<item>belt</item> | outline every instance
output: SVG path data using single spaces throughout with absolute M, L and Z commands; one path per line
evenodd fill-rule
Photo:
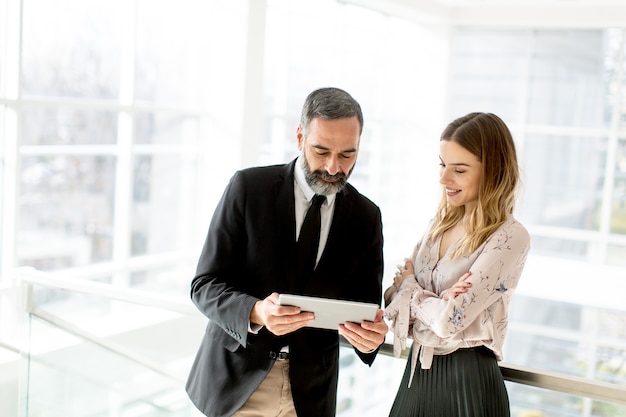
M 288 360 L 289 358 L 289 352 L 279 351 L 281 352 L 276 352 L 270 351 L 269 354 L 269 358 L 275 360 L 281 361 Z

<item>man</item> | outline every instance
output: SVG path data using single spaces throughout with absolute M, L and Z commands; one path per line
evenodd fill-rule
M 296 134 L 300 156 L 289 164 L 245 169 L 237 172 L 230 181 L 215 211 L 191 287 L 191 299 L 210 320 L 189 377 L 186 390 L 194 404 L 208 417 L 237 416 L 264 416 L 330 417 L 335 415 L 338 372 L 339 332 L 354 346 L 355 351 L 364 363 L 371 364 L 388 330 L 380 309 L 374 322 L 340 324 L 338 331 L 306 327 L 314 318 L 313 313 L 303 312 L 297 307 L 278 305 L 279 293 L 291 293 L 380 304 L 382 295 L 383 243 L 380 209 L 346 182 L 356 163 L 364 119 L 359 104 L 345 91 L 335 88 L 323 88 L 312 92 L 306 99 Z M 309 273 L 299 272 L 297 236 L 315 194 L 326 196 L 321 205 L 321 222 L 316 267 Z

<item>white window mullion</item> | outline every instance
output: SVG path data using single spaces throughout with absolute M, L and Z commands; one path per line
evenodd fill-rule
M 0 98 L 11 105 L 2 104 L 3 108 L 0 112 L 0 180 L 0 230 L 0 277 L 10 277 L 9 271 L 16 266 L 16 236 L 17 210 L 19 187 L 19 167 L 20 163 L 19 152 L 19 116 L 17 111 L 20 88 L 21 48 L 21 35 L 22 13 L 21 0 L 6 0 L 2 3 L 3 9 L 0 18 L 0 24 L 2 28 L 0 36 L 0 63 L 4 64 L 0 71 Z
M 132 117 L 126 112 L 121 112 L 118 118 L 118 146 L 115 185 L 114 222 L 113 251 L 113 259 L 114 263 L 125 263 L 130 256 L 130 217 L 132 190 L 132 162 L 130 140 L 131 142 L 132 122 Z
M 3 138 L 2 147 L 0 151 L 1 171 L 0 176 L 2 189 L 0 195 L 0 219 L 1 225 L 0 246 L 1 252 L 0 269 L 0 282 L 2 277 L 10 277 L 9 272 L 16 266 L 16 231 L 19 182 L 18 170 L 19 164 L 19 159 L 17 142 L 18 132 L 18 116 L 15 110 L 11 108 L 5 108 L 0 114 L 3 119 L 0 123 L 1 134 Z
M 133 182 L 132 153 L 133 115 L 131 108 L 134 102 L 135 46 L 135 27 L 137 8 L 136 1 L 129 3 L 130 10 L 125 10 L 120 17 L 123 33 L 122 38 L 130 40 L 123 43 L 123 48 L 121 52 L 120 89 L 119 101 L 121 106 L 126 109 L 119 112 L 118 121 L 117 156 L 115 188 L 114 219 L 113 252 L 113 263 L 120 265 L 125 265 L 131 256 L 131 231 L 130 218 L 132 206 L 132 186 Z M 129 279 L 129 273 L 126 268 L 121 268 L 112 278 L 114 284 L 122 286 L 128 285 Z
M 0 47 L 2 50 L 0 63 L 4 63 L 4 67 L 0 72 L 0 97 L 4 99 L 15 100 L 19 97 L 20 82 L 21 42 L 21 31 L 22 13 L 21 0 L 5 0 L 6 6 L 4 10 L 0 10 L 0 21 L 2 24 L 0 31 Z
M 614 92 L 614 102 L 611 103 L 611 115 L 610 126 L 607 145 L 607 150 L 602 197 L 600 212 L 600 240 L 599 247 L 597 251 L 600 258 L 594 261 L 605 262 L 607 254 L 609 235 L 611 231 L 612 204 L 615 185 L 615 170 L 619 140 L 619 129 L 622 104 L 621 100 L 623 88 L 622 81 L 624 78 L 624 67 L 626 43 L 626 31 L 622 30 L 620 36 L 620 45 L 616 59 L 615 65 L 616 71 L 614 75 L 614 81 L 616 89 Z
M 263 89 L 263 75 L 265 47 L 265 33 L 267 9 L 267 0 L 249 0 L 247 48 L 245 83 L 245 93 L 241 143 L 241 158 L 242 166 L 248 166 L 257 164 L 264 130 L 263 125 L 264 110 Z

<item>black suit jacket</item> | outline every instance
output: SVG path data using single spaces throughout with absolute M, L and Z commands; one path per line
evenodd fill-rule
M 288 344 L 290 348 L 290 373 L 293 399 L 299 417 L 328 417 L 335 416 L 338 371 L 339 339 L 337 331 L 306 328 L 280 338 L 263 329 L 256 335 L 248 332 L 249 317 L 254 304 L 273 292 L 303 294 L 381 304 L 383 262 L 382 251 L 383 241 L 380 209 L 349 184 L 336 196 L 335 207 L 328 240 L 313 276 L 309 282 L 302 282 L 296 275 L 296 254 L 294 180 L 294 160 L 290 164 L 245 169 L 237 172 L 230 181 L 214 213 L 191 287 L 191 298 L 201 312 L 210 319 L 186 386 L 190 398 L 205 415 L 212 417 L 229 416 L 241 407 L 263 380 L 273 365 L 268 353 Z M 364 363 L 371 364 L 376 354 L 363 354 L 355 350 Z

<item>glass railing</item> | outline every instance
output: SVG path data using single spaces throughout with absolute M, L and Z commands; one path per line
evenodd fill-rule
M 53 273 L 45 273 L 22 267 L 15 272 L 21 283 L 26 321 L 20 380 L 19 417 L 94 417 L 201 416 L 189 401 L 184 391 L 184 382 L 205 326 L 206 321 L 187 297 L 167 297 L 153 293 L 75 278 L 65 278 Z M 511 399 L 512 416 L 565 417 L 626 416 L 626 387 L 596 380 L 501 363 Z M 341 366 L 338 396 L 338 417 L 378 417 L 388 414 L 405 365 L 405 359 L 393 358 L 391 345 L 385 344 L 371 369 L 362 364 L 345 344 L 340 355 Z
M 172 368 L 184 369 L 186 364 L 170 358 L 163 341 L 150 349 L 149 343 L 157 340 L 152 331 L 138 330 L 138 334 L 126 333 L 110 335 L 116 347 L 104 345 L 67 331 L 57 324 L 31 314 L 30 327 L 29 355 L 25 359 L 27 390 L 21 400 L 20 409 L 23 416 L 59 417 L 128 416 L 182 417 L 191 415 L 192 410 L 184 393 L 182 380 Z M 143 351 L 141 356 L 134 357 L 121 348 L 126 344 L 132 345 L 138 353 Z M 162 357 L 163 361 L 157 366 L 150 366 L 150 356 Z M 164 325 L 163 330 L 182 323 L 175 320 Z M 56 343 L 53 349 L 49 343 L 50 339 Z
M 176 297 L 167 297 L 130 288 L 121 288 L 105 283 L 75 279 L 66 279 L 32 270 L 21 269 L 25 308 L 28 315 L 21 376 L 23 382 L 19 402 L 20 417 L 180 417 L 201 416 L 189 401 L 184 389 L 185 379 L 206 322 L 193 306 Z

